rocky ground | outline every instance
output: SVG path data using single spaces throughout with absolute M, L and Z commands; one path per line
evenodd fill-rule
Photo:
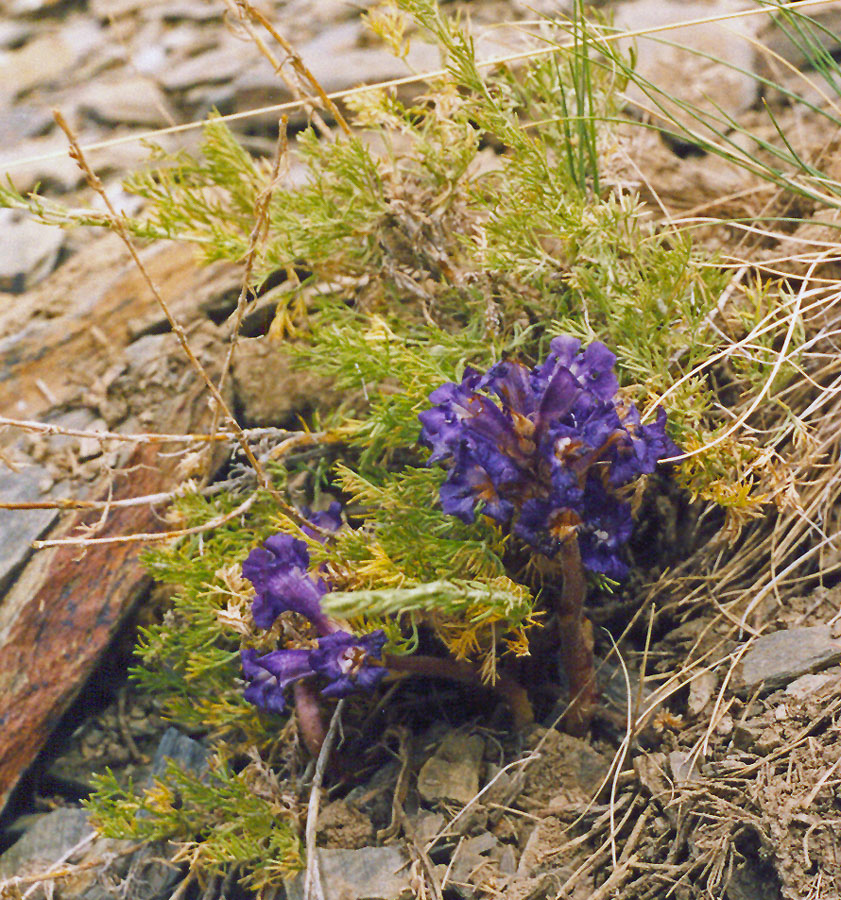
M 391 761 L 368 769 L 349 793 L 331 799 L 318 818 L 324 900 L 425 896 L 529 898 L 693 898 L 706 885 L 710 896 L 739 900 L 841 897 L 837 803 L 841 661 L 837 590 L 821 589 L 778 608 L 766 597 L 768 632 L 740 652 L 742 638 L 715 611 L 680 618 L 644 655 L 650 677 L 642 691 L 635 683 L 644 654 L 628 649 L 629 684 L 612 662 L 603 670 L 609 711 L 590 742 L 553 730 L 554 714 L 525 735 L 499 732 L 478 699 L 439 689 L 440 721 L 382 736 Z M 0 473 L 0 498 L 37 508 L 0 511 L 0 724 L 0 793 L 6 806 L 0 896 L 98 898 L 238 897 L 233 883 L 190 884 L 166 847 L 137 848 L 95 837 L 78 802 L 89 792 L 91 773 L 107 766 L 142 783 L 170 757 L 198 770 L 206 763 L 201 738 L 166 727 L 153 698 L 138 696 L 126 678 L 136 627 L 157 597 L 130 544 L 92 548 L 82 560 L 76 546 L 33 551 L 32 541 L 97 523 L 105 501 L 160 492 L 161 507 L 123 507 L 95 532 L 99 537 L 166 528 L 161 512 L 179 474 L 152 443 L 119 441 L 118 434 L 191 432 L 207 421 L 207 406 L 162 315 L 115 236 L 42 227 L 17 210 L 0 210 L 0 417 L 62 426 L 60 435 L 38 428 L 7 428 L 0 441 L 10 468 Z M 105 144 L 88 155 L 117 206 L 134 208 L 119 179 L 145 160 L 138 138 L 147 132 L 290 100 L 294 94 L 217 1 L 8 0 L 0 3 L 0 164 L 21 191 L 35 186 L 72 204 L 90 199 L 49 109 L 59 106 L 84 145 Z M 759 121 L 759 75 L 793 80 L 804 60 L 787 38 L 760 16 L 683 33 L 682 39 L 726 57 L 745 70 L 737 74 L 650 41 L 641 45 L 640 64 L 652 79 L 667 79 L 690 99 L 718 105 L 748 124 Z M 327 92 L 439 67 L 437 51 L 416 41 L 405 64 L 372 41 L 359 20 L 360 2 L 276 0 L 272 14 Z M 235 305 L 241 273 L 227 264 L 199 267 L 190 248 L 173 244 L 145 248 L 142 256 L 209 369 L 217 368 L 224 351 L 224 321 Z M 263 338 L 272 309 L 259 301 L 245 324 L 230 395 L 248 426 L 277 425 L 311 403 L 311 390 Z M 645 177 L 628 169 L 638 190 L 675 212 L 763 191 L 739 171 L 651 135 L 634 149 L 649 162 Z M 561 3 L 465 2 L 487 56 L 523 44 L 520 32 L 483 27 L 562 7 Z M 738 3 L 628 0 L 610 5 L 625 29 L 735 9 Z M 271 153 L 278 123 L 275 110 L 232 123 L 254 153 Z M 710 663 L 664 703 L 676 660 L 708 650 Z M 811 122 L 806 106 L 788 103 L 779 116 L 818 145 L 837 138 Z M 633 710 L 651 709 L 632 747 L 623 738 L 629 695 Z M 156 137 L 167 148 L 195 146 L 200 132 L 187 130 Z M 91 500 L 91 511 L 63 512 L 48 503 L 66 497 Z M 835 234 L 794 228 L 787 240 L 836 240 Z M 839 3 L 822 10 L 829 31 L 841 32 Z M 780 239 L 763 248 L 774 259 L 789 249 Z M 761 55 L 747 38 L 759 37 L 777 56 Z M 303 897 L 300 879 L 286 885 L 286 897 Z M 821 78 L 814 75 L 810 98 L 820 103 Z M 729 654 L 739 659 L 735 670 L 715 666 Z M 291 130 L 306 121 L 295 111 Z

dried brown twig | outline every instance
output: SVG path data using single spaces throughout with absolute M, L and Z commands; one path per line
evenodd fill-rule
M 0 416 L 0 426 L 14 427 L 25 431 L 47 435 L 53 435 L 137 443 L 166 443 L 173 442 L 206 444 L 216 442 L 220 443 L 235 441 L 237 437 L 236 433 L 223 431 L 207 434 L 174 434 L 150 432 L 146 433 L 127 433 L 86 429 L 76 429 L 53 423 L 46 423 L 33 420 L 23 420 Z M 257 438 L 270 435 L 291 434 L 285 430 L 272 427 L 241 429 L 241 433 L 247 438 Z
M 224 389 L 225 381 L 231 366 L 243 318 L 248 305 L 249 293 L 253 293 L 250 284 L 251 276 L 258 249 L 268 232 L 270 203 L 274 191 L 280 180 L 281 166 L 286 159 L 287 147 L 287 117 L 283 116 L 279 124 L 279 133 L 270 178 L 264 189 L 259 194 L 255 203 L 255 222 L 249 237 L 249 245 L 245 258 L 240 291 L 230 330 L 230 341 L 219 378 L 218 388 L 220 392 Z M 210 432 L 216 433 L 222 408 L 217 405 L 213 412 L 213 419 Z
M 256 500 L 260 494 L 254 492 L 241 504 L 231 511 L 208 521 L 201 525 L 193 527 L 162 532 L 143 533 L 99 538 L 59 538 L 34 541 L 32 546 L 36 549 L 69 545 L 76 545 L 82 548 L 100 544 L 114 544 L 147 542 L 168 540 L 205 532 L 216 528 L 244 514 Z
M 278 74 L 282 76 L 282 64 L 277 61 L 268 49 L 249 26 L 248 19 L 253 19 L 259 23 L 285 51 L 294 70 L 303 83 L 308 84 L 315 92 L 317 98 L 331 114 L 346 135 L 351 135 L 351 129 L 339 110 L 331 96 L 326 93 L 321 85 L 306 65 L 300 55 L 258 8 L 246 0 L 225 0 L 228 7 L 233 8 L 239 20 L 247 29 L 258 47 L 270 61 Z M 303 98 L 302 102 L 311 105 L 314 98 Z M 301 97 L 295 86 L 290 85 L 295 95 Z M 329 129 L 321 122 L 322 130 L 329 133 Z M 289 85 L 289 81 L 284 77 L 285 82 Z
M 237 22 L 246 32 L 260 52 L 269 62 L 278 76 L 286 86 L 293 98 L 304 106 L 313 122 L 325 138 L 331 136 L 331 131 L 319 114 L 312 102 L 313 98 L 304 95 L 297 81 L 288 75 L 284 69 L 284 61 L 278 61 L 270 49 L 263 40 L 251 20 L 255 19 L 265 26 L 265 20 L 253 6 L 243 0 L 224 0 L 229 12 L 235 17 Z M 283 112 L 283 119 L 288 118 Z

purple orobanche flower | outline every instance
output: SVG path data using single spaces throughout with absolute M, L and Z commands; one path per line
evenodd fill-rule
M 362 637 L 358 637 L 343 631 L 337 631 L 318 639 L 318 648 L 310 652 L 310 663 L 314 671 L 323 676 L 330 682 L 321 692 L 326 696 L 343 697 L 357 690 L 373 691 L 387 671 L 382 666 L 373 666 L 368 663 L 368 658 L 381 659 L 386 639 L 384 631 L 380 629 Z
M 251 611 L 257 627 L 269 629 L 281 613 L 292 611 L 309 619 L 318 635 L 318 646 L 312 649 L 278 649 L 261 656 L 252 648 L 240 652 L 244 676 L 248 683 L 244 693 L 245 699 L 263 709 L 280 714 L 286 707 L 285 688 L 302 678 L 319 677 L 328 681 L 321 694 L 332 697 L 343 697 L 356 691 L 372 691 L 386 673 L 384 666 L 371 664 L 370 659 L 381 660 L 386 638 L 382 629 L 360 637 L 341 630 L 326 616 L 321 607 L 321 597 L 330 590 L 324 579 L 309 574 L 310 558 L 306 543 L 287 534 L 276 534 L 267 539 L 262 546 L 252 550 L 242 566 L 243 575 L 256 589 Z M 314 527 L 303 526 L 302 530 L 314 540 L 323 540 L 323 531 L 336 531 L 342 526 L 341 505 L 335 501 L 326 511 L 313 513 L 304 509 L 304 516 Z
M 315 540 L 323 541 L 322 531 L 335 532 L 342 527 L 341 505 L 340 501 L 333 501 L 327 510 L 313 512 L 307 507 L 303 507 L 301 511 L 303 516 L 314 527 L 310 527 L 306 524 L 302 525 L 303 532 Z
M 292 611 L 308 617 L 322 634 L 333 630 L 321 611 L 320 599 L 328 590 L 323 579 L 310 576 L 307 571 L 310 564 L 310 558 L 306 543 L 287 534 L 277 534 L 268 538 L 262 546 L 252 550 L 242 567 L 243 576 L 251 582 L 255 589 L 255 598 L 252 604 L 252 614 L 258 627 L 269 628 L 283 611 Z M 302 529 L 310 538 L 321 541 L 323 531 L 337 531 L 342 525 L 341 504 L 334 501 L 327 510 L 314 513 L 307 509 L 303 510 L 304 517 L 316 528 L 303 524 Z
M 283 712 L 286 706 L 284 689 L 295 681 L 313 674 L 309 659 L 309 651 L 302 649 L 276 650 L 261 656 L 253 649 L 246 649 L 240 652 L 244 676 L 248 682 L 244 695 L 246 700 L 266 710 L 277 713 Z
M 243 576 L 251 582 L 255 589 L 255 596 L 252 605 L 253 618 L 258 627 L 269 629 L 282 612 L 292 611 L 309 618 L 321 633 L 328 633 L 329 626 L 320 606 L 320 599 L 328 591 L 323 579 L 315 579 L 308 574 L 310 559 L 306 543 L 286 534 L 277 534 L 268 538 L 261 547 L 253 549 L 242 565 Z
M 551 557 L 564 539 L 576 532 L 584 565 L 591 570 L 619 579 L 628 572 L 619 552 L 632 533 L 631 505 L 620 498 L 620 490 L 641 475 L 653 472 L 658 462 L 679 452 L 665 432 L 666 412 L 660 408 L 655 423 L 642 426 L 636 406 L 617 399 L 618 382 L 613 370 L 616 357 L 603 343 L 593 342 L 582 351 L 579 339 L 563 336 L 553 339 L 547 361 L 531 369 L 517 362 L 498 362 L 484 375 L 468 368 L 460 384 L 448 383 L 429 394 L 434 407 L 418 415 L 422 425 L 421 442 L 431 449 L 430 463 L 442 462 L 450 468 L 439 494 L 444 511 L 470 523 L 479 510 Z
M 244 693 L 246 700 L 270 712 L 281 713 L 286 709 L 285 689 L 296 681 L 308 677 L 320 677 L 328 682 L 320 691 L 324 696 L 340 698 L 358 691 L 373 691 L 387 672 L 383 665 L 371 665 L 371 659 L 380 660 L 386 640 L 385 633 L 380 629 L 361 637 L 339 630 L 319 638 L 316 649 L 281 649 L 259 656 L 254 649 L 242 650 L 241 655 L 244 676 L 248 683 Z

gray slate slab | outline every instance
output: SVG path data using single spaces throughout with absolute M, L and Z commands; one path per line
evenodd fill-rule
M 841 662 L 841 639 L 835 638 L 829 625 L 817 625 L 783 630 L 759 637 L 742 658 L 736 673 L 737 685 L 742 691 L 749 692 L 762 685 L 767 691 L 787 685 L 804 674 L 816 672 Z
M 57 517 L 59 511 L 52 509 L 28 510 L 13 510 L 1 509 L 0 514 L 0 593 L 4 590 L 19 568 L 32 552 L 31 543 L 42 536 Z M 51 479 L 47 470 L 37 466 L 28 466 L 15 473 L 5 469 L 0 470 L 0 498 L 6 502 L 29 502 L 43 499 L 40 488 L 45 479 Z
M 414 896 L 409 881 L 409 857 L 405 851 L 396 847 L 368 847 L 356 850 L 330 849 L 317 850 L 322 891 L 324 900 L 408 900 Z M 305 900 L 304 889 L 305 872 L 301 872 L 285 883 L 287 900 Z

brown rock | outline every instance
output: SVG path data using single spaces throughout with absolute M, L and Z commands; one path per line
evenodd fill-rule
M 46 743 L 52 731 L 98 663 L 121 623 L 151 580 L 138 561 L 142 542 L 92 545 L 83 554 L 77 545 L 39 551 L 25 566 L 0 604 L 0 807 Z M 136 271 L 127 267 L 116 238 L 106 238 L 95 243 L 97 255 L 74 268 L 71 262 L 42 294 L 38 288 L 25 298 L 29 326 L 16 333 L 14 315 L 0 319 L 0 413 L 37 418 L 53 403 L 74 400 L 80 389 L 71 376 L 88 385 L 123 356 L 121 350 L 129 336 L 127 314 L 152 309 L 155 303 Z M 154 430 L 170 433 L 194 432 L 208 426 L 210 416 L 205 387 L 183 358 L 173 335 L 155 336 L 170 347 L 165 365 L 144 368 L 145 388 L 126 397 L 126 412 L 150 416 Z M 203 279 L 212 277 L 212 267 L 198 268 L 188 246 L 162 245 L 143 252 L 154 281 L 165 286 L 167 296 L 185 320 L 199 315 Z M 174 445 L 142 444 L 124 460 L 131 477 L 122 477 L 96 489 L 93 496 L 133 497 L 172 489 L 179 481 Z M 144 506 L 113 509 L 97 537 L 159 532 L 166 527 L 157 510 Z M 196 352 L 209 361 L 223 357 L 215 327 L 208 321 L 190 334 Z M 78 534 L 78 527 L 99 522 L 100 510 L 85 514 L 64 514 L 52 536 Z M 42 303 L 45 317 L 36 315 Z
M 340 799 L 330 803 L 320 812 L 318 822 L 318 837 L 320 846 L 350 849 L 357 849 L 370 845 L 375 837 L 373 824 L 368 816 L 356 809 L 344 800 Z
M 0 311 L 0 414 L 18 418 L 35 418 L 51 406 L 72 401 L 80 396 L 80 385 L 89 385 L 111 367 L 142 324 L 152 326 L 162 321 L 162 312 L 117 236 L 108 235 L 91 243 L 15 304 Z M 140 253 L 154 281 L 162 287 L 174 313 L 184 325 L 201 317 L 200 307 L 212 294 L 229 285 L 236 268 L 228 263 L 198 266 L 193 249 L 185 244 L 160 243 Z
M 542 739 L 536 758 L 526 767 L 523 793 L 537 801 L 558 808 L 589 801 L 599 788 L 612 761 L 584 741 L 553 729 L 545 732 L 537 728 L 532 739 Z
M 294 424 L 297 416 L 328 405 L 337 397 L 329 388 L 330 380 L 293 367 L 288 355 L 284 353 L 283 344 L 268 337 L 239 340 L 234 353 L 233 368 L 233 382 L 236 399 L 248 426 L 281 426 Z
M 479 788 L 479 772 L 485 744 L 479 735 L 469 735 L 453 732 L 445 737 L 433 755 L 422 767 L 418 775 L 418 791 L 427 802 L 449 801 L 465 805 L 475 797 Z

